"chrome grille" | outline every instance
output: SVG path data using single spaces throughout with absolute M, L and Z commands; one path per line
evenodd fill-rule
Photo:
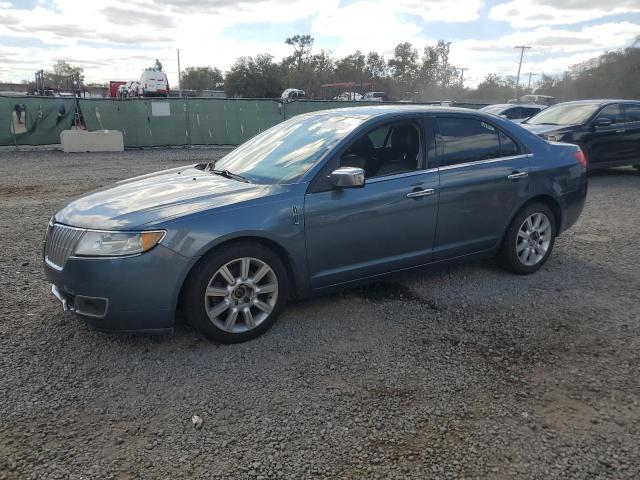
M 85 230 L 73 228 L 58 224 L 51 225 L 47 234 L 45 249 L 45 261 L 51 266 L 59 270 L 63 269 L 68 257 L 72 254 L 76 244 Z

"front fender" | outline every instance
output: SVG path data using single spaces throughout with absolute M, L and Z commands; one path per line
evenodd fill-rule
M 306 291 L 307 278 L 306 263 L 306 253 L 304 233 L 303 197 L 292 196 L 235 208 L 216 209 L 206 212 L 177 219 L 170 222 L 163 226 L 167 231 L 167 236 L 162 240 L 163 245 L 186 257 L 190 257 L 196 260 L 224 243 L 235 240 L 250 239 L 258 241 L 274 249 L 285 261 L 298 290 Z M 297 217 L 293 211 L 293 206 L 297 207 Z

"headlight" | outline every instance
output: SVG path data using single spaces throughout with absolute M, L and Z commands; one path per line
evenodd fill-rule
M 77 243 L 74 254 L 80 256 L 122 256 L 142 253 L 151 249 L 163 238 L 166 231 L 126 232 L 86 231 Z

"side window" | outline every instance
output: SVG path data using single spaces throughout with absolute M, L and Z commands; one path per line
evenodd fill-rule
M 533 108 L 522 108 L 522 113 L 520 118 L 529 118 L 534 115 L 538 113 L 541 109 Z
M 501 131 L 499 132 L 500 146 L 501 157 L 513 156 L 518 155 L 520 151 L 518 144 L 513 141 L 513 139 Z
M 511 108 L 507 110 L 506 110 L 504 114 L 507 119 L 516 119 L 521 118 L 521 110 L 520 106 L 515 108 Z
M 438 122 L 444 150 L 443 166 L 452 165 L 501 157 L 500 144 L 498 133 L 492 125 L 477 119 L 448 117 L 450 118 L 439 118 Z
M 368 135 L 372 142 L 374 148 L 382 148 L 387 140 L 389 134 L 390 128 L 389 126 L 385 126 L 375 130 L 368 134 Z
M 624 106 L 625 114 L 625 122 L 640 122 L 640 104 L 627 104 Z
M 420 160 L 422 151 L 420 130 L 417 124 L 413 122 L 401 122 L 381 127 L 361 136 L 352 142 L 350 146 L 340 155 L 340 166 L 350 166 L 364 169 L 366 178 L 382 177 L 417 170 L 420 166 Z
M 598 115 L 597 115 L 596 119 L 607 118 L 611 120 L 614 124 L 623 122 L 623 117 L 622 110 L 620 104 L 611 104 L 602 109 Z

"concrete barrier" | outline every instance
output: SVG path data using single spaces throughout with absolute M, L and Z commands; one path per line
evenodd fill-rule
M 68 153 L 87 152 L 101 152 L 124 151 L 124 144 L 122 132 L 117 130 L 100 130 L 91 132 L 84 130 L 63 130 L 60 135 L 60 139 L 63 151 Z

